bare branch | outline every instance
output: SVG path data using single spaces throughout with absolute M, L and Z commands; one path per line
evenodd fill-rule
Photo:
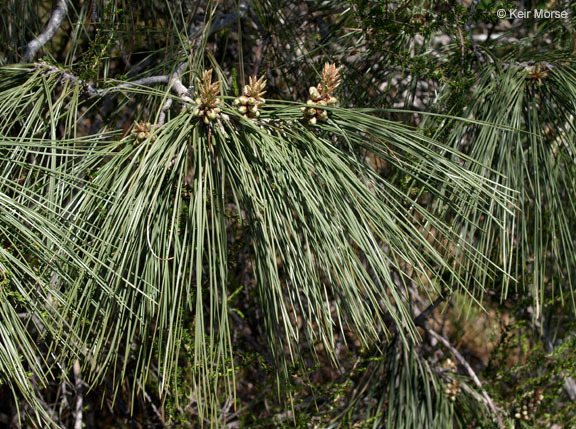
M 50 65 L 43 61 L 40 61 L 34 64 L 35 69 L 39 70 L 47 74 L 55 74 L 59 75 L 59 79 L 63 81 L 68 81 L 74 84 L 78 84 L 83 86 L 88 94 L 92 96 L 97 95 L 102 91 L 95 88 L 89 83 L 81 79 L 73 74 L 54 65 Z
M 171 78 L 171 75 L 166 75 L 152 76 L 139 79 L 130 82 L 126 82 L 113 87 L 105 88 L 96 88 L 90 83 L 81 79 L 73 74 L 56 66 L 47 64 L 46 62 L 40 61 L 35 64 L 36 69 L 41 70 L 48 74 L 58 74 L 61 80 L 72 82 L 72 83 L 82 85 L 88 94 L 91 96 L 105 95 L 109 93 L 123 89 L 131 88 L 139 86 L 148 86 L 156 84 L 169 83 Z M 180 97 L 183 95 L 180 87 L 184 87 L 180 81 L 180 86 L 178 86 L 176 91 Z
M 162 108 L 159 115 L 158 124 L 157 124 L 159 127 L 163 125 L 165 121 L 167 112 L 170 108 L 171 107 L 173 102 L 172 98 L 167 98 L 166 101 L 162 107 Z
M 483 388 L 482 383 L 472 368 L 466 360 L 454 346 L 443 336 L 439 334 L 429 327 L 425 327 L 426 331 L 433 337 L 444 344 L 445 347 L 449 349 L 454 356 L 462 365 L 478 388 L 481 389 L 481 393 L 487 405 L 496 417 L 500 428 L 504 428 L 504 425 L 498 410 L 493 400 Z
M 167 427 L 165 420 L 162 414 L 158 408 L 157 408 L 152 399 L 149 395 L 142 387 L 139 381 L 137 381 L 138 387 L 142 392 L 145 400 L 147 402 L 150 404 L 154 413 L 157 417 L 162 427 Z
M 181 80 L 180 77 L 184 72 L 187 68 L 188 62 L 182 62 L 176 69 L 172 74 L 170 78 L 170 85 L 171 89 L 174 89 L 176 93 L 187 101 L 192 102 L 193 100 L 186 96 L 188 90 Z
M 111 88 L 108 91 L 134 87 L 139 86 L 148 86 L 156 84 L 164 83 L 168 83 L 170 78 L 168 75 L 163 75 L 161 76 L 152 76 L 121 84 Z
M 78 360 L 75 360 L 73 367 L 73 371 L 75 379 L 75 385 L 76 401 L 74 413 L 74 429 L 82 429 L 83 413 L 82 406 L 83 408 L 83 386 L 81 378 L 81 373 L 80 364 Z
M 44 31 L 34 39 L 27 44 L 24 51 L 24 62 L 31 62 L 35 57 L 40 48 L 46 44 L 54 35 L 59 28 L 68 10 L 68 6 L 69 0 L 59 0 L 58 3 L 51 16 Z
M 437 307 L 447 299 L 444 290 L 440 296 L 431 304 L 418 315 L 414 320 L 414 324 L 417 326 L 424 326 L 426 320 Z
M 170 88 L 176 92 L 178 96 L 182 98 L 189 103 L 193 103 L 193 100 L 189 96 L 185 95 L 188 94 L 188 90 L 182 82 L 180 78 L 181 75 L 185 70 L 189 62 L 182 62 L 171 75 L 169 80 Z M 173 101 L 171 98 L 168 98 L 162 107 L 160 113 L 158 122 L 158 126 L 164 125 L 166 114 L 172 105 Z

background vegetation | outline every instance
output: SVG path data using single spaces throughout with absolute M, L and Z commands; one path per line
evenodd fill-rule
M 576 258 L 576 127 L 575 6 L 570 1 L 334 1 L 6 0 L 0 4 L 0 369 L 0 422 L 7 427 L 318 427 L 410 428 L 475 427 L 576 427 L 576 367 L 574 327 Z M 498 18 L 497 9 L 567 11 L 567 19 Z

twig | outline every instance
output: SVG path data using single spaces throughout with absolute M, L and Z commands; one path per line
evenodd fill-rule
M 431 304 L 418 315 L 414 320 L 414 324 L 417 326 L 424 326 L 426 320 L 430 315 L 440 304 L 446 300 L 447 296 L 445 296 L 443 291 L 441 296 L 440 296 Z
M 188 62 L 182 62 L 176 69 L 172 74 L 170 78 L 170 87 L 175 90 L 176 93 L 181 97 L 185 98 L 185 96 L 188 92 L 188 88 L 182 83 L 180 77 L 186 69 Z M 192 102 L 192 98 L 186 97 L 188 101 Z
M 35 393 L 35 400 L 40 404 L 42 408 L 46 413 L 53 421 L 57 427 L 65 427 L 62 422 L 59 415 L 55 411 L 54 406 L 47 403 L 42 395 L 39 386 L 39 382 L 36 376 L 33 375 L 30 379 L 32 385 Z M 33 409 L 37 416 L 40 411 L 35 406 Z M 17 412 L 15 416 L 19 423 L 19 418 L 20 412 Z M 20 424 L 10 427 L 15 427 L 19 428 L 22 426 Z
M 83 409 L 82 411 L 83 403 L 83 387 L 81 377 L 81 370 L 79 360 L 75 360 L 73 367 L 73 371 L 75 379 L 76 402 L 75 406 L 74 415 L 74 429 L 82 429 L 83 415 Z
M 425 327 L 426 331 L 433 337 L 444 344 L 444 345 L 464 367 L 472 380 L 481 391 L 481 393 L 486 403 L 497 419 L 499 427 L 503 429 L 504 425 L 498 410 L 493 400 L 483 388 L 482 383 L 472 368 L 466 360 L 454 346 L 443 336 L 439 334 L 429 327 Z
M 43 32 L 27 44 L 24 51 L 24 62 L 31 62 L 35 57 L 39 49 L 47 43 L 54 35 L 59 28 L 68 10 L 68 6 L 69 0 L 59 0 L 57 5 L 52 14 Z
M 166 423 L 162 414 L 158 408 L 157 408 L 149 394 L 142 388 L 141 383 L 137 380 L 138 388 L 141 390 L 143 394 L 144 400 L 148 402 L 151 406 L 154 413 L 159 420 L 162 427 L 167 427 Z
M 166 101 L 163 106 L 159 115 L 158 123 L 158 127 L 162 126 L 164 124 L 166 116 L 167 111 L 169 110 L 173 102 L 172 98 L 167 98 Z M 170 168 L 172 165 L 171 163 Z
M 268 391 L 270 390 L 271 386 L 269 383 L 257 396 L 244 406 L 240 408 L 233 413 L 226 416 L 226 423 L 230 425 L 232 419 L 236 418 L 249 409 L 257 405 L 259 400 L 263 398 Z
M 148 86 L 156 84 L 165 83 L 169 83 L 170 76 L 166 75 L 159 76 L 152 76 L 121 84 L 114 87 L 103 90 L 98 91 L 108 91 L 117 90 L 125 88 L 131 88 L 137 86 Z
M 189 92 L 188 88 L 181 81 L 180 77 L 186 69 L 188 62 L 186 61 L 178 65 L 178 66 L 170 76 L 169 83 L 170 89 L 175 91 L 179 97 L 191 104 L 195 102 L 187 95 Z M 173 102 L 171 98 L 168 98 L 162 107 L 160 113 L 158 123 L 158 127 L 164 124 L 167 111 L 169 110 Z
M 57 74 L 61 81 L 66 81 L 83 86 L 87 93 L 92 96 L 100 94 L 104 90 L 99 90 L 93 87 L 90 83 L 83 80 L 73 74 L 54 65 L 50 65 L 43 61 L 40 61 L 34 64 L 35 69 L 43 72 L 47 74 Z
M 172 82 L 174 88 L 179 96 L 183 97 L 186 91 L 186 89 L 180 80 L 172 75 L 162 75 L 146 77 L 107 88 L 96 88 L 90 83 L 81 79 L 70 72 L 56 66 L 48 64 L 42 60 L 34 64 L 36 70 L 41 70 L 48 74 L 58 74 L 61 81 L 68 81 L 77 84 L 82 85 L 90 96 L 101 96 L 119 90 L 141 86 L 148 86 L 156 84 L 168 83 Z M 186 101 L 192 101 L 189 97 Z

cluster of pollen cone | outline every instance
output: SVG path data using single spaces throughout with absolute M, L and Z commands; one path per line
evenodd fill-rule
M 259 108 L 265 103 L 265 99 L 262 97 L 265 93 L 266 82 L 263 77 L 257 79 L 254 77 L 249 77 L 249 84 L 243 87 L 242 95 L 234 100 L 233 104 L 237 107 L 238 112 L 247 117 L 253 119 L 258 118 L 260 114 Z
M 320 121 L 328 120 L 328 112 L 325 107 L 336 105 L 338 101 L 334 94 L 335 90 L 341 84 L 340 69 L 333 64 L 326 63 L 322 72 L 321 82 L 317 85 L 309 88 L 310 97 L 307 101 L 307 105 L 301 108 L 304 118 L 308 124 L 313 125 Z M 212 82 L 212 69 L 203 72 L 202 79 L 197 79 L 197 95 L 192 115 L 200 118 L 207 124 L 217 119 L 221 112 L 220 106 L 221 102 L 218 97 L 221 88 L 220 81 Z M 265 103 L 263 96 L 265 92 L 266 82 L 263 78 L 249 77 L 249 83 L 243 87 L 242 94 L 234 100 L 233 105 L 242 116 L 251 119 L 258 119 L 261 113 L 260 109 Z
M 317 87 L 313 86 L 309 88 L 310 97 L 307 101 L 307 106 L 301 108 L 301 110 L 310 125 L 314 125 L 319 121 L 324 121 L 328 119 L 328 113 L 323 107 L 335 105 L 338 101 L 336 97 L 333 94 L 335 90 L 340 84 L 340 68 L 338 68 L 333 64 L 326 63 L 323 70 L 321 82 Z
M 151 141 L 155 141 L 156 137 L 155 135 L 151 135 L 156 127 L 149 122 L 135 122 L 133 127 L 131 131 L 131 135 L 135 138 L 135 143 L 139 144 L 143 142 L 151 136 Z
M 220 90 L 220 81 L 212 82 L 212 69 L 209 70 L 204 71 L 202 75 L 202 79 L 197 79 L 198 89 L 198 96 L 195 100 L 196 107 L 194 109 L 192 114 L 197 117 L 202 118 L 205 124 L 208 124 L 218 118 L 221 111 L 220 106 L 220 101 L 218 97 Z

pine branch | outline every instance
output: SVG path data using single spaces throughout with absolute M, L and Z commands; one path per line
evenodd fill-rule
M 35 57 L 40 48 L 46 44 L 54 35 L 58 29 L 59 29 L 64 18 L 67 13 L 69 0 L 59 0 L 57 5 L 53 12 L 47 25 L 43 32 L 27 44 L 24 51 L 24 62 L 31 62 Z

